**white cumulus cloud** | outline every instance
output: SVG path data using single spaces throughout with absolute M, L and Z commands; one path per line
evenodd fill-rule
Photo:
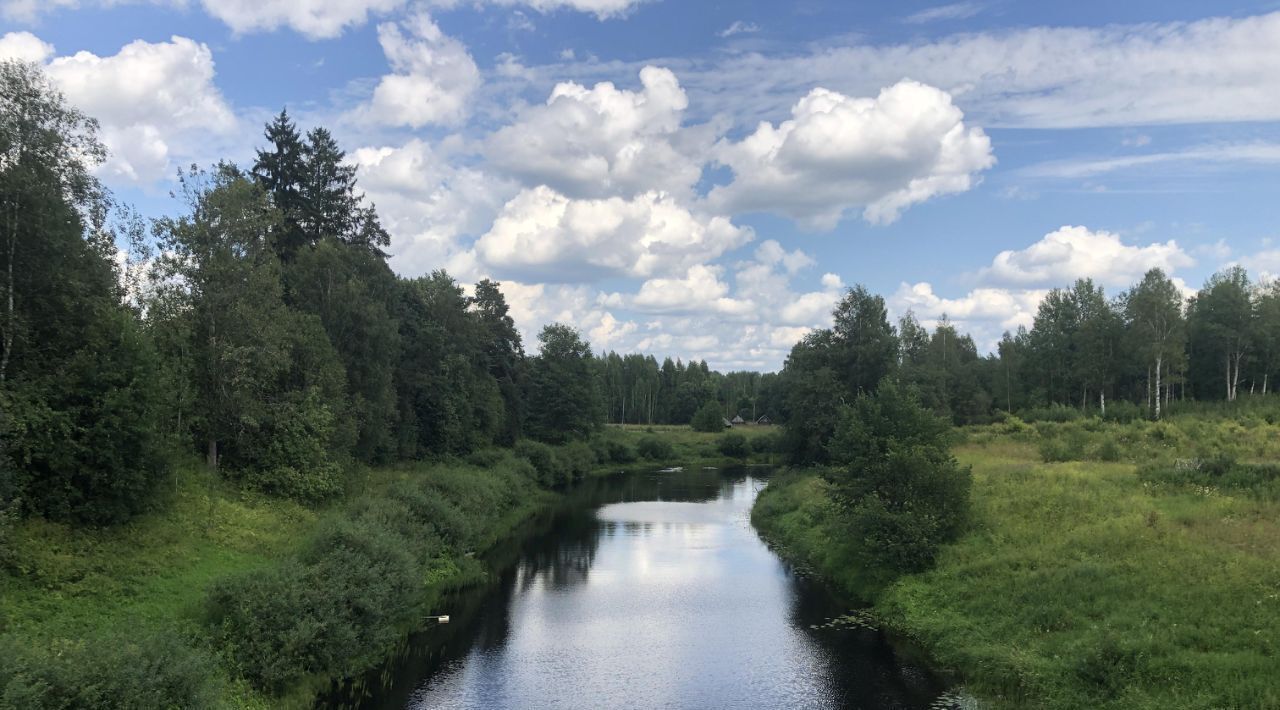
M 979 278 L 984 284 L 1048 288 L 1070 286 L 1076 279 L 1090 278 L 1104 286 L 1126 288 L 1140 279 L 1147 270 L 1158 267 L 1170 274 L 1179 268 L 1195 265 L 1194 259 L 1173 240 L 1141 246 L 1125 245 L 1117 234 L 1105 231 L 1094 231 L 1082 226 L 1065 226 L 1048 234 L 1026 249 L 1001 251 L 990 264 L 979 272 Z
M 54 54 L 54 47 L 29 32 L 11 32 L 0 37 L 0 59 L 15 59 L 20 61 L 41 63 Z
M 209 46 L 177 35 L 165 42 L 132 41 L 113 56 L 99 56 L 85 50 L 69 56 L 55 57 L 53 47 L 28 32 L 6 34 L 0 41 L 0 56 L 42 62 L 49 78 L 77 108 L 100 121 L 102 139 L 112 154 L 103 169 L 109 178 L 136 183 L 149 183 L 168 175 L 177 160 L 204 159 L 211 138 L 230 136 L 238 126 L 237 118 L 214 82 L 215 64 Z
M 680 204 L 671 196 L 660 192 L 646 192 L 631 199 L 611 198 L 574 200 L 544 186 L 525 190 L 505 205 L 490 229 L 475 244 L 478 257 L 495 269 L 552 280 L 587 280 L 615 274 L 646 278 L 667 275 L 713 259 L 751 240 L 753 234 L 721 216 L 699 216 Z
M 831 229 L 849 209 L 860 209 L 869 222 L 881 224 L 894 221 L 906 207 L 944 194 L 968 191 L 980 172 L 995 164 L 990 141 L 980 128 L 965 126 L 964 117 L 946 92 L 906 79 L 881 91 L 876 98 L 855 98 L 821 88 L 815 89 L 792 107 L 792 118 L 775 126 L 765 122 L 740 142 L 722 141 L 718 147 L 718 160 L 733 170 L 733 182 L 713 189 L 707 198 L 713 205 L 732 212 L 769 210 L 779 212 L 817 229 Z
M 480 71 L 464 45 L 457 40 L 444 34 L 436 23 L 426 13 L 419 13 L 400 23 L 384 23 L 377 28 L 379 41 L 393 72 L 382 77 L 364 114 L 380 123 L 418 128 L 428 124 L 456 124 L 466 116 L 469 99 L 481 83 Z
M 647 66 L 640 71 L 641 91 L 619 89 L 611 82 L 602 82 L 590 88 L 571 82 L 556 84 L 545 104 L 526 108 L 514 123 L 499 130 L 489 138 L 486 153 L 491 163 L 533 186 L 544 184 L 571 197 L 631 196 L 648 190 L 663 189 L 673 192 L 687 192 L 699 178 L 704 150 L 694 150 L 682 143 L 681 120 L 689 101 L 675 76 L 669 69 Z
M 442 149 L 419 139 L 412 139 L 402 145 L 365 147 L 352 152 L 347 159 L 356 166 L 359 186 L 377 207 L 381 219 L 391 236 L 391 263 L 399 274 L 418 275 L 443 266 L 459 279 L 472 280 L 480 273 L 465 237 L 477 235 L 486 229 L 503 205 L 518 190 L 514 184 L 492 176 L 475 167 L 457 164 L 457 157 L 447 145 Z

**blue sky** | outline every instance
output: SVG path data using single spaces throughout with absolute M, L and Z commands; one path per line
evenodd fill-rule
M 885 296 L 895 316 L 911 310 L 927 324 L 947 314 L 988 350 L 1003 330 L 1030 323 L 1043 292 L 1088 275 L 1117 294 L 1152 266 L 1164 267 L 1191 290 L 1223 265 L 1241 263 L 1258 279 L 1280 271 L 1280 15 L 1275 2 L 816 2 L 681 2 L 662 0 L 0 0 L 0 54 L 41 62 L 69 99 L 100 119 L 112 156 L 100 174 L 119 195 L 152 216 L 181 209 L 167 195 L 179 165 L 250 159 L 265 120 L 285 105 L 304 128 L 324 124 L 338 136 L 394 236 L 392 266 L 409 277 L 443 267 L 466 283 L 488 276 L 501 280 L 526 335 L 553 319 L 578 325 L 596 347 L 707 359 L 714 368 L 776 369 L 805 329 L 822 325 L 843 288 L 860 283 Z

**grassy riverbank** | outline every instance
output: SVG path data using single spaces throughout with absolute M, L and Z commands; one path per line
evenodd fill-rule
M 120 693 L 130 654 L 111 654 L 116 645 L 133 646 L 141 658 L 161 651 L 184 660 L 180 676 L 165 681 L 183 687 L 168 694 L 211 707 L 305 707 L 334 674 L 353 673 L 375 663 L 404 634 L 416 626 L 435 594 L 485 573 L 469 555 L 494 543 L 554 496 L 536 486 L 525 465 L 506 455 L 480 467 L 462 462 L 412 465 L 363 472 L 347 499 L 319 510 L 238 490 L 196 466 L 179 470 L 163 510 L 116 528 L 93 530 L 34 520 L 23 522 L 13 534 L 12 569 L 0 576 L 0 692 L 0 707 L 72 707 Z M 387 604 L 380 616 L 343 616 L 345 609 L 365 603 Z M 304 630 L 300 621 L 323 614 L 326 631 Z M 215 590 L 233 593 L 236 609 L 219 609 Z M 296 655 L 271 659 L 271 676 L 264 675 L 266 660 L 253 653 L 281 654 L 286 647 Z M 138 678 L 135 703 L 153 699 L 145 678 Z M 104 666 L 88 676 L 75 666 L 93 660 Z M 253 616 L 255 627 L 241 623 L 236 611 Z M 110 658 L 89 658 L 105 648 Z M 114 703 L 128 706 L 130 699 L 115 697 Z
M 763 462 L 772 459 L 771 427 L 752 427 L 745 432 L 747 447 L 736 456 L 722 454 L 724 434 L 699 434 L 683 427 L 610 427 L 591 441 L 557 447 L 523 444 L 514 450 L 490 449 L 461 460 L 361 470 L 351 475 L 345 497 L 319 509 L 243 490 L 194 463 L 180 467 L 155 511 L 115 528 L 88 528 L 31 519 L 17 523 L 5 536 L 0 563 L 0 708 L 166 705 L 249 708 L 307 707 L 332 678 L 353 675 L 376 664 L 429 612 L 440 592 L 476 581 L 486 571 L 474 556 L 512 533 L 521 522 L 556 499 L 552 486 L 625 469 Z
M 761 496 L 752 520 L 790 556 L 803 561 L 853 594 L 874 598 L 878 617 L 927 648 L 941 665 L 958 671 L 971 691 L 995 707 L 1280 708 L 1280 506 L 1266 466 L 1221 476 L 1174 463 L 1175 459 L 1227 455 L 1246 461 L 1273 460 L 1280 451 L 1280 431 L 1262 421 L 1237 421 L 1184 417 L 1168 422 L 1042 424 L 1034 427 L 1015 422 L 968 430 L 954 454 L 973 469 L 973 522 L 967 534 L 944 550 L 934 570 L 894 581 L 866 579 L 846 559 L 847 546 L 829 509 L 826 485 L 814 474 L 794 473 L 777 478 Z M 1195 470 L 1195 474 L 1170 476 L 1167 471 Z

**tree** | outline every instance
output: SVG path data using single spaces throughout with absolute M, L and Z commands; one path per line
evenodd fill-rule
M 928 411 L 910 394 L 891 381 L 885 381 L 874 393 L 861 395 L 841 412 L 839 423 L 830 447 L 833 465 L 823 472 L 850 527 L 852 539 L 859 541 L 863 554 L 872 566 L 893 573 L 920 571 L 931 565 L 941 544 L 956 539 L 968 517 L 971 471 L 959 465 L 949 451 L 949 422 Z
M 694 431 L 703 432 L 719 432 L 725 429 L 723 410 L 715 401 L 707 401 L 692 417 L 690 424 Z
M 20 498 L 27 509 L 52 517 L 102 524 L 119 522 L 144 509 L 166 472 L 155 425 L 161 391 L 152 374 L 156 368 L 155 351 L 132 311 L 122 303 L 123 293 L 112 258 L 115 250 L 111 235 L 100 226 L 107 206 L 105 193 L 89 170 L 106 154 L 96 135 L 96 123 L 69 107 L 34 65 L 0 61 L 0 267 L 3 278 L 3 314 L 0 318 L 0 432 L 6 461 L 0 462 L 0 514 L 9 514 Z
M 489 374 L 479 317 L 472 311 L 460 285 L 444 271 L 436 271 L 428 276 L 401 281 L 397 319 L 400 325 L 401 356 L 396 372 L 396 387 L 399 399 L 398 451 L 402 458 L 465 453 L 493 442 L 505 420 L 502 397 L 497 383 Z
M 1158 268 L 1153 268 L 1121 299 L 1125 324 L 1132 342 L 1132 350 L 1149 365 L 1148 373 L 1154 372 L 1154 397 L 1149 397 L 1149 404 L 1156 419 L 1161 418 L 1161 379 L 1167 363 L 1182 356 L 1186 341 L 1186 325 L 1182 311 L 1182 297 L 1176 285 Z
M 324 237 L 314 245 L 302 248 L 283 269 L 286 299 L 298 310 L 315 316 L 342 363 L 346 379 L 356 439 L 354 453 L 359 460 L 380 463 L 394 457 L 397 402 L 394 376 L 401 349 L 399 325 L 394 314 L 399 285 L 383 256 L 369 250 L 352 247 L 333 237 Z
M 525 407 L 523 392 L 525 376 L 525 356 L 520 335 L 509 313 L 509 308 L 497 283 L 486 279 L 477 284 L 471 302 L 473 308 L 478 315 L 482 348 L 489 373 L 497 383 L 504 403 L 505 417 L 500 438 L 501 442 L 510 445 L 520 436 Z
M 284 109 L 265 127 L 265 134 L 269 147 L 258 151 L 252 173 L 267 194 L 281 216 L 273 242 L 279 256 L 286 261 L 301 247 L 305 239 L 300 223 L 303 212 L 302 184 L 305 177 L 302 142 L 299 132 Z
M 1224 376 L 1225 388 L 1225 400 L 1232 401 L 1236 400 L 1241 369 L 1252 344 L 1253 304 L 1250 296 L 1251 284 L 1243 268 L 1233 267 L 1213 275 L 1193 299 L 1188 310 L 1189 344 L 1193 370 L 1197 372 L 1199 381 L 1206 383 L 1212 380 L 1209 374 L 1215 369 Z
M 871 392 L 897 365 L 899 346 L 893 327 L 889 324 L 883 299 L 872 295 L 861 285 L 849 291 L 833 310 L 834 328 L 812 331 L 792 349 L 783 370 L 787 399 L 784 413 L 787 423 L 785 446 L 793 464 L 820 462 L 826 460 L 826 446 L 834 430 L 836 413 L 841 405 L 854 399 L 860 393 Z
M 604 419 L 603 404 L 595 371 L 594 359 L 589 346 L 575 329 L 564 324 L 554 323 L 544 327 L 539 335 L 540 353 L 530 361 L 527 428 L 530 434 L 539 439 L 555 442 L 586 435 L 598 428 Z
M 1075 355 L 1072 376 L 1080 388 L 1082 409 L 1088 409 L 1090 390 L 1098 394 L 1101 411 L 1105 414 L 1106 392 L 1113 383 L 1117 366 L 1117 353 L 1123 324 L 1120 316 L 1106 299 L 1103 289 L 1094 285 L 1091 279 L 1080 279 L 1073 285 L 1070 294 L 1078 320 L 1077 327 L 1072 335 L 1072 344 Z
M 853 396 L 863 392 L 871 392 L 883 378 L 893 371 L 898 357 L 898 341 L 887 317 L 887 311 L 883 298 L 870 294 L 862 285 L 849 290 L 833 311 L 832 365 L 837 376 L 844 382 L 846 392 Z
M 222 164 L 212 174 L 193 170 L 183 178 L 183 192 L 191 213 L 175 219 L 158 220 L 155 231 L 163 253 L 156 272 L 158 299 L 174 305 L 188 325 L 180 330 L 188 339 L 179 345 L 189 353 L 194 406 L 191 426 L 204 446 L 209 467 L 217 469 L 224 458 L 236 472 L 252 472 L 252 481 L 264 487 L 312 498 L 336 491 L 336 469 L 330 465 L 330 455 L 344 452 L 350 442 L 344 373 L 317 317 L 292 310 L 284 304 L 279 263 L 272 240 L 282 219 L 261 188 L 232 166 Z

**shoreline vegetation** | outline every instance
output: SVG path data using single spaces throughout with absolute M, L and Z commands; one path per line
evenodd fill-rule
M 747 427 L 725 434 L 703 434 L 682 427 L 610 426 L 587 442 L 555 446 L 522 442 L 514 448 L 490 448 L 453 460 L 361 469 L 343 498 L 319 508 L 240 489 L 193 461 L 179 468 L 160 508 L 118 527 L 91 528 L 33 518 L 17 523 L 9 544 L 19 569 L 0 579 L 0 707 L 79 707 L 125 703 L 160 707 L 307 708 L 334 682 L 379 666 L 420 623 L 442 593 L 479 583 L 489 572 L 479 560 L 488 548 L 518 531 L 525 520 L 555 504 L 562 489 L 583 478 L 645 468 L 776 462 L 776 454 L 759 449 L 777 440 L 775 427 Z M 758 447 L 739 458 L 721 454 L 721 443 L 734 432 Z
M 1167 417 L 1164 421 L 1104 422 L 1097 419 L 1029 423 L 1011 416 L 1002 423 L 956 429 L 952 451 L 960 463 L 973 469 L 971 520 L 965 533 L 940 549 L 934 568 L 910 574 L 868 575 L 834 503 L 830 485 L 817 469 L 790 470 L 775 477 L 761 494 L 751 520 L 783 557 L 800 562 L 852 597 L 868 602 L 875 620 L 925 650 L 940 668 L 958 675 L 983 708 L 1141 708 L 1280 707 L 1278 630 L 1280 626 L 1280 481 L 1274 461 L 1280 458 L 1280 433 L 1272 423 L 1280 408 L 1274 396 Z

